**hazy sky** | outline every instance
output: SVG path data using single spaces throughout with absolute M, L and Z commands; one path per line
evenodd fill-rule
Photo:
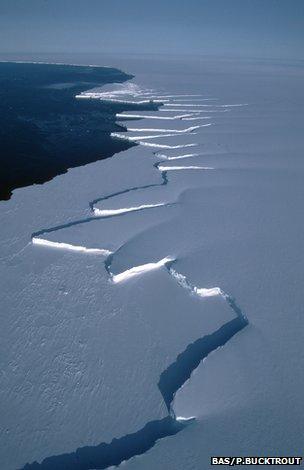
M 107 0 L 0 0 L 0 52 L 115 52 L 192 53 L 264 57 L 303 58 L 304 42 L 304 0 Z

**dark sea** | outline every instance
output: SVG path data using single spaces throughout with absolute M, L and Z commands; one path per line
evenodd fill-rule
M 110 137 L 111 132 L 122 128 L 115 123 L 115 113 L 131 109 L 135 109 L 139 107 L 120 103 L 98 102 L 94 100 L 78 100 L 74 97 L 83 91 L 94 87 L 111 83 L 121 83 L 133 77 L 115 68 L 105 67 L 95 67 L 53 64 L 1 62 L 0 67 L 0 163 L 1 167 L 0 180 L 0 200 L 10 199 L 13 189 L 47 181 L 70 168 L 86 164 L 109 157 L 134 145 L 125 141 L 119 141 Z

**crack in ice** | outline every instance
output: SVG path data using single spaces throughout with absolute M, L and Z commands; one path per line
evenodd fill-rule
M 151 132 L 168 133 L 172 134 L 173 133 L 182 134 L 186 133 L 190 133 L 204 126 L 200 125 L 197 125 L 199 126 L 193 126 L 180 130 L 176 129 L 172 129 L 152 128 L 136 128 L 128 127 L 128 131 L 133 132 Z
M 134 212 L 146 209 L 159 207 L 167 205 L 166 203 L 160 203 L 156 204 L 145 204 L 137 206 L 125 208 L 113 209 L 103 209 L 95 208 L 94 206 L 93 210 L 94 214 L 99 217 L 108 217 L 114 215 L 124 214 L 130 212 Z
M 170 257 L 166 257 L 154 263 L 146 263 L 146 264 L 133 267 L 121 273 L 114 275 L 112 273 L 112 280 L 115 284 L 123 282 L 129 280 L 129 279 L 160 268 L 173 261 L 174 261 L 174 259 Z
M 190 170 L 213 170 L 216 169 L 212 167 L 196 166 L 193 165 L 189 166 L 170 166 L 158 165 L 158 169 L 161 171 L 171 171 Z M 184 158 L 183 156 L 182 158 Z
M 118 133 L 111 133 L 111 136 L 117 138 L 134 142 L 153 139 L 159 138 L 172 137 L 176 137 L 176 134 L 174 133 L 167 133 L 157 135 L 137 136 L 130 136 Z
M 112 252 L 108 250 L 104 249 L 92 248 L 88 248 L 84 246 L 81 246 L 65 243 L 50 241 L 42 238 L 36 237 L 32 237 L 32 243 L 35 245 L 45 246 L 53 248 L 68 250 L 78 252 L 86 253 L 99 254 L 109 256 Z
M 157 441 L 163 438 L 174 435 L 183 430 L 194 418 L 186 418 L 174 415 L 173 402 L 176 393 L 189 378 L 193 372 L 210 353 L 222 347 L 235 335 L 248 325 L 248 321 L 233 297 L 226 293 L 219 287 L 197 287 L 174 268 L 178 260 L 167 256 L 157 261 L 131 267 L 117 274 L 111 272 L 112 261 L 117 252 L 104 249 L 93 248 L 46 240 L 41 235 L 75 225 L 92 222 L 93 220 L 124 215 L 129 212 L 169 205 L 165 203 L 152 204 L 142 204 L 138 206 L 113 209 L 97 209 L 96 204 L 119 195 L 127 194 L 134 191 L 164 186 L 168 184 L 167 172 L 175 170 L 210 170 L 215 168 L 196 166 L 167 166 L 157 162 L 153 166 L 160 171 L 162 182 L 158 183 L 135 187 L 104 196 L 89 203 L 90 209 L 94 216 L 48 229 L 41 230 L 32 234 L 32 244 L 80 252 L 107 255 L 104 265 L 110 278 L 114 284 L 123 283 L 133 278 L 164 267 L 173 280 L 190 295 L 194 295 L 200 298 L 203 303 L 206 297 L 221 296 L 235 313 L 235 318 L 227 322 L 215 331 L 198 339 L 187 346 L 167 368 L 160 375 L 158 387 L 168 411 L 168 416 L 163 419 L 149 422 L 141 429 L 131 434 L 127 434 L 109 443 L 104 443 L 94 446 L 80 448 L 69 454 L 54 456 L 47 458 L 40 464 L 36 462 L 25 465 L 24 470 L 74 470 L 105 469 L 118 464 L 135 456 L 143 454 L 154 446 Z M 162 145 L 138 141 L 138 136 L 129 139 L 137 140 L 139 144 L 159 148 L 176 149 L 184 147 L 194 147 L 196 143 L 180 145 Z M 197 156 L 199 154 L 186 154 L 174 156 L 168 156 L 155 153 L 156 156 L 169 160 L 174 160 Z M 157 119 L 205 119 L 191 114 L 181 116 L 167 117 L 153 117 Z M 117 114 L 117 118 L 154 118 L 147 115 L 139 115 Z M 133 131 L 140 132 L 152 131 L 166 133 L 166 129 L 133 129 Z M 245 106 L 243 103 L 234 105 L 217 105 L 221 107 Z M 203 95 L 168 95 L 168 97 L 193 96 Z M 182 131 L 174 130 L 175 133 L 186 133 L 192 127 Z M 134 88 L 133 96 L 139 96 L 138 89 Z M 212 105 L 189 105 L 182 106 L 214 106 Z M 172 135 L 170 134 L 153 137 L 167 137 Z M 115 137 L 127 138 L 115 133 Z M 171 106 L 181 106 L 177 103 Z M 81 99 L 86 97 L 80 94 Z M 220 111 L 209 112 L 224 112 L 228 110 Z M 142 138 L 153 138 L 148 136 Z
M 185 114 L 173 116 L 165 116 L 145 115 L 135 114 L 121 113 L 117 113 L 116 116 L 119 120 L 126 118 L 143 119 L 147 119 L 166 120 L 179 120 L 191 117 L 193 115 L 191 114 Z

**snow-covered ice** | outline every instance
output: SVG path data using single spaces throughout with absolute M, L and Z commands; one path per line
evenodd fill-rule
M 74 169 L 48 183 L 15 191 L 11 200 L 0 204 L 1 228 L 1 283 L 3 319 L 1 338 L 1 457 L 3 469 L 8 470 L 50 457 L 53 468 L 75 468 L 75 451 L 85 466 L 85 446 L 91 446 L 92 456 L 98 445 L 129 435 L 135 436 L 134 457 L 124 463 L 125 470 L 192 469 L 210 468 L 210 455 L 289 455 L 301 453 L 302 420 L 303 354 L 301 333 L 303 326 L 301 287 L 303 280 L 304 251 L 302 210 L 304 165 L 300 155 L 304 140 L 299 126 L 302 70 L 282 66 L 279 80 L 275 65 L 191 62 L 191 71 L 180 84 L 185 65 L 182 60 L 160 65 L 152 60 L 144 69 L 142 62 L 118 60 L 116 65 L 137 75 L 130 83 L 88 92 L 86 98 L 139 101 L 169 99 L 158 111 L 118 114 L 119 121 L 130 130 L 118 134 L 141 144 L 109 159 Z M 214 125 L 190 131 L 184 120 L 206 118 L 199 110 L 206 107 Z M 143 433 L 153 428 L 150 448 L 143 453 L 137 448 L 136 433 Z M 198 100 L 217 98 L 204 106 Z M 172 420 L 183 426 L 172 431 Z M 46 460 L 39 468 L 48 469 Z

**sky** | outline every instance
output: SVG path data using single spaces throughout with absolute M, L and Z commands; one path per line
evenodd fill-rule
M 303 59 L 304 41 L 304 0 L 106 0 L 0 0 L 0 53 L 37 53 L 62 52 L 143 53 L 201 54 L 206 55 L 299 59 Z

